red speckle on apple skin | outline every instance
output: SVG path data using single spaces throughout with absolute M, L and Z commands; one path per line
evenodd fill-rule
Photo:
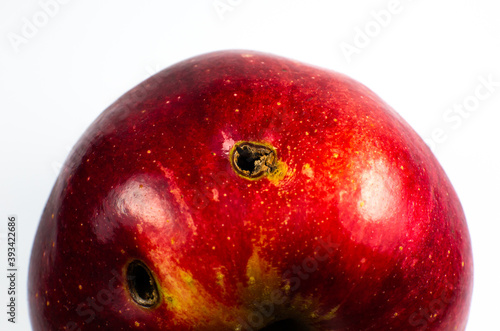
M 129 91 L 100 115 L 73 149 L 49 197 L 34 243 L 29 272 L 30 314 L 34 330 L 231 330 L 260 329 L 276 320 L 293 319 L 314 330 L 465 330 L 471 297 L 473 268 L 470 238 L 462 208 L 449 180 L 427 146 L 398 114 L 363 85 L 341 74 L 275 56 L 249 51 L 224 51 L 199 56 L 169 67 Z M 248 179 L 236 173 L 229 159 L 235 143 L 247 141 L 271 146 L 276 152 L 278 169 L 259 179 Z M 151 271 L 159 291 L 160 302 L 149 308 L 141 306 L 130 297 L 126 266 L 135 259 L 143 262 Z M 248 317 L 261 315 L 261 325 Z M 271 302 L 266 312 L 260 304 Z

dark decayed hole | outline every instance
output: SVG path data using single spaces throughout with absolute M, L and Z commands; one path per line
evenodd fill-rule
M 238 167 L 242 170 L 248 171 L 252 174 L 255 170 L 256 165 L 255 164 L 256 161 L 261 159 L 262 155 L 263 154 L 252 150 L 246 146 L 242 146 L 244 147 L 237 147 L 237 151 L 239 154 L 239 158 L 238 156 L 237 163 Z
M 302 323 L 299 322 L 293 319 L 284 319 L 286 320 L 281 320 L 273 323 L 258 331 L 306 331 L 310 330 L 309 328 Z
M 127 269 L 127 277 L 130 294 L 134 301 L 138 304 L 145 307 L 152 307 L 159 303 L 159 294 L 156 282 L 150 270 L 142 261 L 134 260 L 129 265 Z
M 252 178 L 258 178 L 273 171 L 276 167 L 277 158 L 276 156 L 276 152 L 271 148 L 262 144 L 247 142 L 240 142 L 236 147 L 231 161 L 236 172 L 245 177 Z

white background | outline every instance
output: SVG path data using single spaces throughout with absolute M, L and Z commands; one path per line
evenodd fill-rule
M 19 219 L 18 234 L 18 323 L 14 326 L 6 324 L 7 285 L 5 276 L 0 277 L 0 330 L 30 330 L 26 294 L 26 278 L 31 245 L 41 213 L 61 165 L 74 143 L 97 115 L 122 94 L 155 72 L 186 58 L 213 50 L 239 48 L 270 52 L 342 72 L 364 83 L 391 105 L 428 141 L 434 136 L 434 151 L 458 192 L 467 216 L 473 243 L 475 270 L 474 294 L 468 330 L 492 330 L 498 327 L 500 289 L 499 285 L 500 183 L 500 26 L 498 2 L 489 0 L 424 0 L 328 1 L 298 0 L 279 1 L 251 0 L 143 1 L 110 0 L 106 1 L 46 0 L 38 1 L 0 0 L 0 231 L 2 240 L 0 255 L 0 275 L 6 272 L 6 246 L 7 216 L 16 213 Z M 476 96 L 477 89 L 486 92 L 482 79 L 496 82 L 487 95 Z M 213 4 L 225 5 L 226 11 L 216 10 Z M 452 112 L 460 107 L 466 110 L 461 115 Z M 351 55 L 342 51 L 350 47 Z M 453 121 L 443 116 L 455 116 Z

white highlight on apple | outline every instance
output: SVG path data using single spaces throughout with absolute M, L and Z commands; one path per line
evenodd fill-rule
M 20 29 L 20 33 L 10 32 L 7 33 L 7 37 L 11 45 L 16 52 L 19 52 L 21 45 L 26 44 L 32 39 L 38 35 L 39 31 L 47 25 L 51 19 L 55 17 L 59 13 L 61 6 L 70 2 L 72 0 L 40 0 L 38 3 L 40 8 L 30 18 L 22 17 L 22 25 Z
M 365 171 L 362 176 L 361 193 L 361 197 L 358 206 L 358 211 L 363 218 L 372 222 L 380 222 L 384 220 L 383 217 L 388 214 L 388 210 L 397 210 L 399 201 L 394 201 L 393 197 L 398 195 L 392 192 L 399 189 L 400 185 L 397 176 L 389 169 L 384 161 L 380 160 L 375 160 L 372 165 L 372 167 Z

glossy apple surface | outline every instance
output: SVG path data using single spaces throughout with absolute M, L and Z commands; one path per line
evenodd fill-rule
M 430 150 L 406 122 L 368 88 L 343 75 L 276 56 L 246 51 L 225 51 L 198 56 L 168 68 L 135 87 L 103 112 L 74 147 L 55 185 L 44 210 L 33 247 L 29 273 L 30 314 L 34 330 L 375 330 L 465 330 L 472 291 L 473 267 L 470 239 L 463 211 L 452 185 Z

